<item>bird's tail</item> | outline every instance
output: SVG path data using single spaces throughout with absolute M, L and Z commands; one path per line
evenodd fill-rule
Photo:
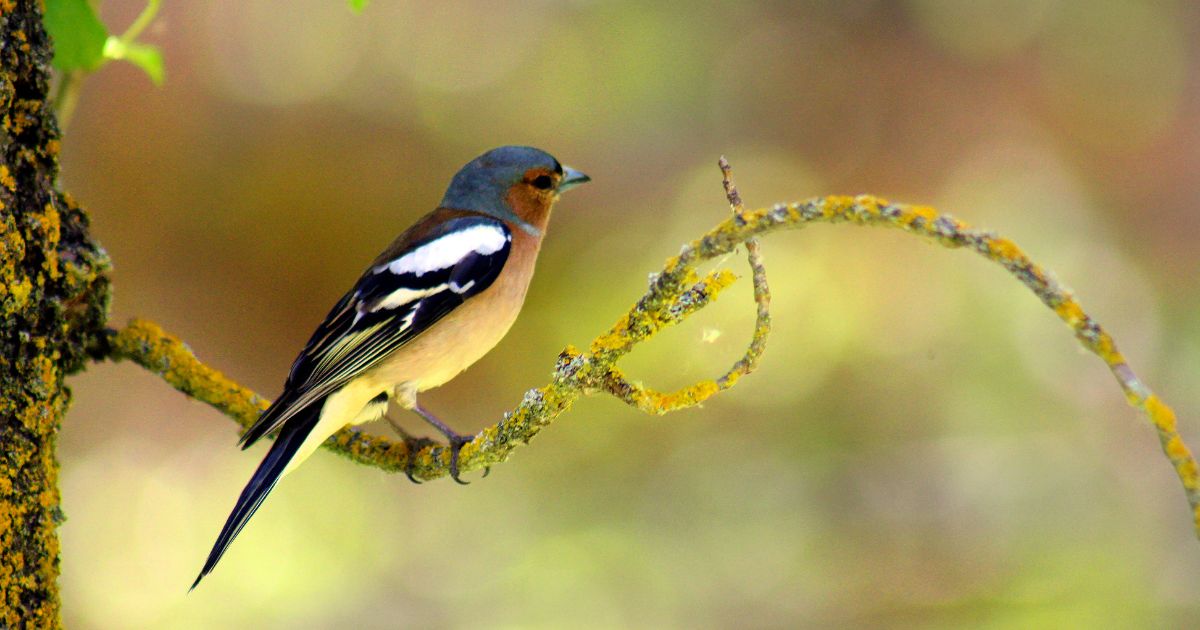
M 210 573 L 228 548 L 274 487 L 301 445 L 310 434 L 320 418 L 323 399 L 301 411 L 284 423 L 269 451 L 242 492 L 233 510 L 227 519 L 201 571 L 188 591 L 195 588 L 205 576 Z

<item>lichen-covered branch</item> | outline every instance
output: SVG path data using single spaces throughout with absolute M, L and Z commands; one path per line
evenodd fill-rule
M 739 378 L 753 371 L 757 366 L 765 347 L 771 324 L 770 311 L 770 293 L 758 238 L 752 237 L 744 242 L 752 275 L 753 293 L 756 305 L 756 320 L 751 340 L 743 356 L 731 366 L 727 372 L 715 380 L 705 380 L 670 393 L 662 393 L 626 379 L 620 370 L 614 367 L 607 373 L 604 382 L 606 391 L 623 401 L 648 413 L 659 415 L 680 409 L 695 406 L 712 396 L 733 386 Z M 736 220 L 745 214 L 745 209 L 733 179 L 731 166 L 723 155 L 718 162 L 722 175 L 726 197 Z M 695 288 L 684 294 L 669 310 L 679 320 L 708 303 L 694 298 Z
M 1194 457 L 1179 435 L 1174 412 L 1135 376 L 1109 335 L 1047 271 L 1028 258 L 1012 241 L 971 227 L 929 207 L 893 203 L 871 196 L 832 196 L 750 211 L 737 211 L 736 196 L 729 195 L 736 213 L 681 249 L 652 279 L 644 296 L 606 332 L 595 339 L 584 352 L 570 346 L 560 354 L 550 384 L 526 392 L 520 404 L 497 423 L 481 431 L 461 452 L 460 468 L 466 472 L 501 463 L 514 448 L 527 442 L 584 394 L 600 391 L 610 392 L 652 414 L 692 406 L 723 388 L 719 381 L 706 381 L 672 394 L 660 394 L 631 384 L 616 365 L 633 347 L 711 301 L 733 278 L 726 272 L 715 272 L 700 281 L 696 267 L 770 232 L 818 223 L 848 223 L 901 229 L 953 248 L 965 247 L 1004 267 L 1069 325 L 1081 344 L 1108 364 L 1131 404 L 1146 413 L 1159 435 L 1162 447 L 1183 485 L 1200 536 L 1200 474 Z M 232 391 L 246 398 L 237 419 L 245 425 L 263 401 L 221 377 L 213 390 L 191 386 L 210 381 L 212 370 L 195 360 L 185 346 L 147 323 L 135 323 L 115 336 L 117 355 L 153 368 L 190 395 L 210 403 L 227 406 Z M 426 446 L 411 455 L 403 443 L 354 431 L 341 431 L 325 445 L 353 460 L 396 472 L 404 470 L 411 456 L 414 477 L 430 479 L 448 474 L 449 452 L 444 446 Z M 758 343 L 766 310 L 766 284 L 758 277 L 763 293 L 756 291 L 760 315 L 754 343 Z M 761 260 L 752 252 L 751 261 L 756 277 L 761 274 Z M 744 360 L 751 367 L 757 355 L 753 344 Z
M 227 416 L 239 422 L 245 428 L 249 428 L 270 402 L 231 380 L 220 372 L 200 362 L 187 345 L 152 322 L 135 319 L 119 332 L 111 331 L 107 340 L 109 357 L 116 359 L 128 358 L 167 381 L 174 388 L 208 404 Z
M 82 368 L 108 316 L 107 256 L 89 236 L 87 217 L 69 197 L 57 191 L 59 134 L 46 101 L 51 47 L 42 23 L 41 3 L 34 0 L 0 2 L 0 628 L 51 628 L 60 626 L 58 525 L 64 519 L 58 485 L 57 436 L 70 396 L 64 382 L 67 375 Z

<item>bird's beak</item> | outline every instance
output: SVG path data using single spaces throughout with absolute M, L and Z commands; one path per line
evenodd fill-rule
M 561 193 L 584 183 L 591 181 L 590 177 L 583 173 L 570 167 L 563 166 L 563 176 L 557 188 L 557 192 Z

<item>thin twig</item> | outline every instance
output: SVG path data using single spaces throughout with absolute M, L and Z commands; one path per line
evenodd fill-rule
M 758 239 L 751 236 L 744 243 L 752 273 L 753 291 L 756 307 L 756 321 L 751 340 L 744 354 L 725 374 L 713 381 L 702 381 L 669 393 L 663 393 L 628 380 L 619 369 L 614 367 L 604 376 L 605 390 L 619 399 L 648 413 L 659 415 L 680 409 L 696 406 L 712 396 L 733 386 L 737 380 L 755 370 L 765 348 L 771 325 L 769 306 L 771 297 Z M 723 155 L 717 162 L 722 174 L 722 183 L 735 220 L 743 220 L 745 212 L 739 192 L 733 179 L 732 168 Z M 691 300 L 687 300 L 689 294 L 685 293 L 680 300 L 691 304 Z
M 722 182 L 730 207 L 736 216 L 744 215 L 745 211 L 740 194 L 733 179 L 731 166 L 725 156 L 721 156 L 718 161 L 718 165 L 722 173 L 723 178 Z
M 744 356 L 723 376 L 717 382 L 721 389 L 727 389 L 739 378 L 753 371 L 757 366 L 765 347 L 771 326 L 770 306 L 771 296 L 758 238 L 750 237 L 744 243 L 752 273 L 753 293 L 756 304 L 756 321 L 751 342 Z M 732 169 L 725 157 L 721 156 L 718 163 L 723 175 L 723 183 L 728 201 L 736 219 L 744 219 L 745 211 L 741 197 L 733 179 Z

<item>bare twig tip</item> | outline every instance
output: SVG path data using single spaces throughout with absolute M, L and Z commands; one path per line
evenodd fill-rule
M 739 218 L 743 215 L 745 211 L 742 200 L 733 179 L 731 166 L 725 156 L 721 156 L 718 161 L 718 165 L 723 175 L 723 184 L 727 199 L 731 207 Z

